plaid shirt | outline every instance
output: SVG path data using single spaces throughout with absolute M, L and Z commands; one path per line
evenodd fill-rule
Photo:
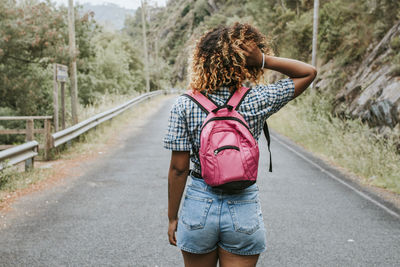
M 252 88 L 239 107 L 238 112 L 247 122 L 251 132 L 256 140 L 258 140 L 262 130 L 264 122 L 268 117 L 280 109 L 294 97 L 294 82 L 289 78 L 280 80 L 274 84 L 264 85 L 258 85 Z M 164 138 L 164 148 L 176 151 L 199 151 L 200 143 L 200 135 L 201 127 L 206 117 L 206 113 L 195 103 L 185 96 L 178 97 L 171 110 L 167 132 Z M 222 88 L 213 94 L 209 94 L 210 98 L 219 105 L 223 105 L 230 95 L 228 88 Z M 200 162 L 197 153 L 191 153 L 190 157 L 194 165 L 193 171 L 200 173 Z

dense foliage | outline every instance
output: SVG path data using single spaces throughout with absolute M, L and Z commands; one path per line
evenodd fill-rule
M 274 50 L 277 55 L 310 61 L 311 57 L 313 0 L 169 0 L 166 7 L 159 8 L 146 6 L 146 20 L 150 68 L 151 90 L 173 86 L 186 87 L 188 62 L 194 42 L 207 30 L 221 24 L 231 24 L 236 21 L 249 22 L 257 27 L 270 38 Z M 69 64 L 68 43 L 67 8 L 55 6 L 51 1 L 29 0 L 0 1 L 0 115 L 52 115 L 52 63 Z M 127 94 L 133 91 L 141 91 L 145 87 L 143 65 L 144 59 L 141 8 L 125 21 L 125 28 L 120 32 L 106 30 L 99 26 L 90 13 L 84 13 L 79 5 L 75 10 L 75 23 L 78 58 L 78 87 L 80 103 L 86 105 L 94 102 L 105 93 Z M 346 80 L 370 47 L 377 43 L 399 17 L 400 2 L 388 0 L 320 0 L 319 50 L 318 54 L 320 64 L 333 60 L 336 66 L 335 75 L 340 81 L 333 83 L 332 90 L 337 90 Z M 393 62 L 400 62 L 398 56 L 393 58 Z M 393 70 L 394 75 L 400 72 L 398 68 Z
M 68 53 L 68 25 L 67 8 L 63 6 L 57 7 L 49 1 L 28 0 L 24 1 L 0 1 L 0 115 L 52 115 L 53 62 L 68 65 L 70 61 Z M 93 18 L 93 14 L 87 13 L 82 14 L 80 7 L 76 7 L 75 14 L 76 43 L 78 55 L 77 63 L 78 71 L 78 84 L 80 103 L 85 105 L 94 101 L 97 96 L 109 92 L 128 93 L 135 90 L 143 90 L 142 64 L 135 52 L 135 48 L 125 35 L 117 32 L 107 32 L 100 27 Z
M 187 62 L 190 55 L 190 49 L 188 49 L 198 37 L 208 29 L 220 24 L 231 24 L 235 21 L 248 22 L 252 23 L 271 38 L 272 44 L 277 55 L 294 58 L 306 61 L 311 61 L 313 10 L 313 0 L 252 0 L 248 1 L 240 0 L 176 0 L 168 2 L 167 7 L 159 9 L 151 9 L 151 13 L 148 17 L 148 32 L 151 44 L 158 43 L 161 59 L 173 68 L 171 81 L 187 85 L 186 76 Z M 376 44 L 399 17 L 400 2 L 388 0 L 356 0 L 352 1 L 338 0 L 320 0 L 319 51 L 319 59 L 326 62 L 332 59 L 340 66 L 345 66 L 358 63 L 365 53 L 369 45 Z M 140 8 L 134 16 L 126 21 L 126 30 L 133 39 L 141 40 L 141 30 Z
M 207 30 L 220 24 L 231 24 L 236 21 L 252 23 L 269 36 L 276 55 L 310 61 L 311 48 L 313 0 L 174 0 L 169 2 L 165 8 L 146 7 L 146 20 L 150 65 L 151 89 L 156 89 L 178 84 L 187 86 L 187 64 L 194 41 Z M 68 45 L 67 10 L 65 6 L 58 7 L 49 1 L 29 0 L 17 1 L 0 1 L 0 115 L 42 115 L 51 114 L 52 93 L 52 63 L 69 64 Z M 83 12 L 77 6 L 75 24 L 78 55 L 78 82 L 80 102 L 85 105 L 91 103 L 99 96 L 107 92 L 124 94 L 135 90 L 140 92 L 144 87 L 143 62 L 144 56 L 141 17 L 141 9 L 126 20 L 123 33 L 107 31 L 100 27 L 93 18 L 93 14 Z M 376 43 L 399 17 L 400 2 L 388 0 L 321 0 L 319 34 L 319 58 L 324 62 L 334 59 L 337 65 L 346 66 L 359 62 L 370 45 Z

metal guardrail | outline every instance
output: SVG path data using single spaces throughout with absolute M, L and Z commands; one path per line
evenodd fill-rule
M 8 166 L 14 165 L 23 161 L 25 161 L 25 170 L 29 169 L 29 168 L 33 167 L 33 162 L 34 162 L 33 158 L 38 155 L 38 147 L 39 145 L 37 141 L 31 141 L 20 145 L 16 146 L 3 151 L 0 151 L 0 170 L 1 170 Z
M 141 95 L 125 103 L 110 110 L 103 112 L 64 130 L 55 133 L 51 135 L 51 146 L 56 147 L 69 141 L 95 127 L 103 122 L 111 119 L 132 106 L 141 102 L 151 97 L 161 94 L 161 90 Z M 32 141 L 1 151 L 0 152 L 0 170 L 3 170 L 5 167 L 14 165 L 23 161 L 25 161 L 25 171 L 34 166 L 33 165 L 34 161 L 34 157 L 38 155 L 39 145 L 37 141 Z
M 68 142 L 91 129 L 95 127 L 101 123 L 110 119 L 114 117 L 132 106 L 141 102 L 149 98 L 162 93 L 162 91 L 156 91 L 148 93 L 139 96 L 125 103 L 110 110 L 103 112 L 92 117 L 75 125 L 58 132 L 52 134 L 52 147 L 57 147 L 63 144 Z

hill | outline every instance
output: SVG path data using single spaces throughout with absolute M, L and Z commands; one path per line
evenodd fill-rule
M 100 24 L 104 26 L 113 28 L 119 30 L 123 28 L 125 20 L 128 15 L 134 15 L 135 10 L 131 9 L 127 9 L 111 3 L 106 3 L 99 5 L 94 5 L 87 3 L 82 5 L 84 12 L 94 12 L 94 17 L 96 21 Z

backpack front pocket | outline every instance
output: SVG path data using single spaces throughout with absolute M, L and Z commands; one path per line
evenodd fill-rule
M 208 213 L 209 210 L 213 201 L 211 198 L 205 198 L 195 197 L 190 195 L 186 195 L 184 201 L 181 214 L 181 219 L 183 224 L 190 230 L 202 229 L 205 226 Z
M 238 179 L 242 179 L 245 177 L 244 168 L 240 151 L 239 147 L 231 145 L 226 145 L 218 148 L 214 150 L 214 154 L 217 163 L 220 183 L 221 184 L 228 182 L 234 181 Z

